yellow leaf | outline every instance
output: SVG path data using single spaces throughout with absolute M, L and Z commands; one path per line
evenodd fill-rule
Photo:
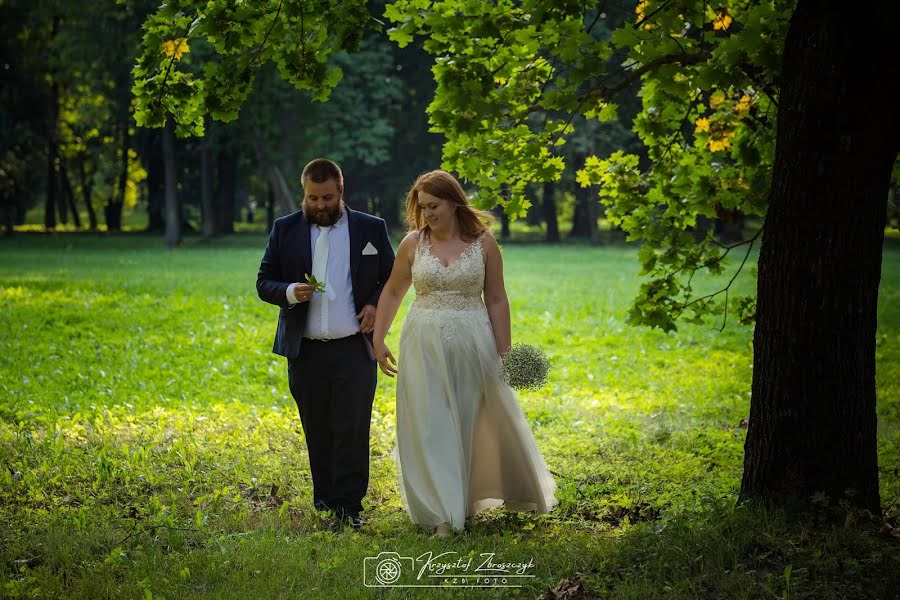
M 715 108 L 721 104 L 724 100 L 724 95 L 721 91 L 717 91 L 713 93 L 709 100 L 709 104 L 711 108 Z
M 646 1 L 639 2 L 635 8 L 635 12 L 637 16 L 637 20 L 639 21 L 645 17 L 645 11 L 648 1 L 644 0 Z
M 735 106 L 734 109 L 735 112 L 746 112 L 749 110 L 751 102 L 751 98 L 748 94 L 744 94 Z
M 727 137 L 718 139 L 712 138 L 708 141 L 708 146 L 710 151 L 713 152 L 730 148 L 731 144 L 729 139 L 730 138 Z
M 710 123 L 708 118 L 701 118 L 696 120 L 696 128 L 695 132 L 709 132 Z
M 727 30 L 733 20 L 726 12 L 724 9 L 716 12 L 716 16 L 714 20 L 713 25 L 715 30 Z
M 178 39 L 164 41 L 162 45 L 162 52 L 165 57 L 170 59 L 174 57 L 174 59 L 180 61 L 183 54 L 188 53 L 189 49 L 187 41 L 187 38 L 176 38 Z

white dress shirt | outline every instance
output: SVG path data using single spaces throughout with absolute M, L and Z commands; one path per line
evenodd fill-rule
M 303 337 L 322 340 L 343 338 L 358 333 L 359 327 L 353 297 L 350 264 L 350 244 L 348 219 L 346 209 L 337 222 L 327 231 L 329 247 L 325 281 L 326 293 L 314 292 L 309 302 L 309 310 Z M 310 224 L 311 261 L 315 259 L 314 253 L 320 230 L 317 225 Z M 287 299 L 292 306 L 298 302 L 294 294 L 294 287 L 299 283 L 295 283 L 287 287 Z

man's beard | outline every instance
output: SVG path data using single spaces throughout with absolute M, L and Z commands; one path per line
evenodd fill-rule
M 324 227 L 332 226 L 340 219 L 343 209 L 342 202 L 340 202 L 332 209 L 327 208 L 319 210 L 310 209 L 304 201 L 303 206 L 303 211 L 304 215 L 309 222 L 316 225 Z

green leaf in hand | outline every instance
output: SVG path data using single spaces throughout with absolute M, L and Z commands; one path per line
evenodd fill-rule
M 306 274 L 305 277 L 308 284 L 312 286 L 316 292 L 323 293 L 325 292 L 325 286 L 324 282 L 318 281 L 314 275 Z

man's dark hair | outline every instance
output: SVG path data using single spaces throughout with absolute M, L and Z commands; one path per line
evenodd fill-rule
M 301 175 L 301 185 L 305 182 L 307 178 L 316 183 L 322 183 L 330 179 L 336 180 L 339 188 L 343 188 L 343 178 L 341 169 L 337 164 L 330 160 L 322 158 L 318 158 L 309 162 L 305 167 Z

